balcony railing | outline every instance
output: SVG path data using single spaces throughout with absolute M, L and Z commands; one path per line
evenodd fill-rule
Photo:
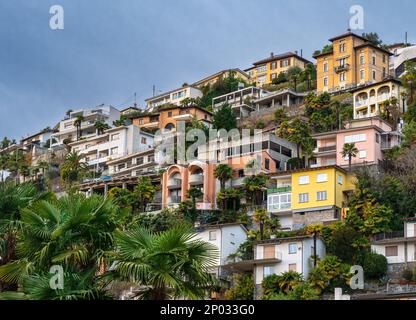
M 334 71 L 338 73 L 339 72 L 345 71 L 349 70 L 350 65 L 347 63 L 342 65 L 336 66 L 334 67 Z
M 262 260 L 275 259 L 282 260 L 282 252 L 281 252 L 276 251 L 271 254 L 263 255 L 263 257 L 259 258 L 260 257 L 255 257 L 255 260 Z
M 204 178 L 205 177 L 201 174 L 191 174 L 189 178 L 189 184 L 192 185 L 199 185 L 203 184 Z
M 170 196 L 172 197 L 168 197 L 168 203 L 170 204 L 174 204 L 181 203 L 181 196 Z
M 318 147 L 317 150 L 317 152 L 323 152 L 336 151 L 336 145 L 334 145 L 332 146 Z
M 170 189 L 181 188 L 182 180 L 177 178 L 172 178 L 174 179 L 169 179 L 167 185 L 168 188 Z
M 361 100 L 356 101 L 356 104 L 355 102 L 356 107 L 363 106 L 363 105 L 367 105 L 368 103 L 368 99 L 365 99 Z
M 380 233 L 373 236 L 372 239 L 373 241 L 377 241 L 391 239 L 400 238 L 404 237 L 404 231 L 393 231 L 395 232 L 384 233 Z
M 291 209 L 291 202 L 288 202 L 284 203 L 268 204 L 267 210 L 268 208 L 268 212 L 272 212 L 287 211 Z

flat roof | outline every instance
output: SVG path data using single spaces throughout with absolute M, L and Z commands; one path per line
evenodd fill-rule
M 156 99 L 157 99 L 164 96 L 172 93 L 178 91 L 183 90 L 181 89 L 193 88 L 197 90 L 201 90 L 200 89 L 195 87 L 192 85 L 185 85 L 187 86 L 180 87 L 173 90 L 168 91 L 163 93 L 150 98 L 145 99 L 145 102 L 150 101 Z
M 206 224 L 202 224 L 194 228 L 199 229 L 211 229 L 222 228 L 232 226 L 239 226 L 247 232 L 248 231 L 246 227 L 241 223 L 234 222 L 236 223 L 230 222 L 232 223 L 220 223 Z
M 402 84 L 400 80 L 396 78 L 387 78 L 378 82 L 362 85 L 351 90 L 349 91 L 354 92 L 359 91 L 363 89 L 379 85 L 385 83 L 390 82 L 394 82 L 400 85 Z
M 274 176 L 284 176 L 289 174 L 301 172 L 314 171 L 330 169 L 335 169 L 343 172 L 345 173 L 349 172 L 347 170 L 337 165 L 327 165 L 329 166 L 312 167 L 308 168 L 304 168 L 289 170 L 280 172 L 270 173 L 269 175 L 272 179 L 273 177 Z
M 233 68 L 231 69 L 225 69 L 217 72 L 211 75 L 204 78 L 193 83 L 192 86 L 196 86 L 203 82 L 208 81 L 224 73 L 232 71 L 239 72 L 243 74 L 248 78 L 249 78 L 249 75 L 244 71 L 238 68 Z
M 307 234 L 303 235 L 288 237 L 284 237 L 276 238 L 272 239 L 258 240 L 254 242 L 256 245 L 260 245 L 274 243 L 284 242 L 297 240 L 301 240 L 306 239 L 313 238 L 313 235 L 311 234 Z M 317 238 L 321 239 L 319 236 Z

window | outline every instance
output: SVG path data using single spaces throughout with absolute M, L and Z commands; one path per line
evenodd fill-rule
M 327 200 L 327 191 L 318 191 L 317 194 L 317 201 L 322 201 Z
M 343 73 L 340 73 L 339 77 L 339 81 L 342 82 L 343 82 L 347 79 L 346 78 L 345 72 L 341 72 Z
M 211 241 L 215 241 L 217 239 L 216 235 L 216 231 L 209 231 L 209 240 Z
M 323 66 L 323 71 L 326 72 L 328 71 L 328 64 L 326 61 Z
M 289 243 L 288 248 L 289 255 L 290 254 L 296 254 L 297 252 L 297 243 Z
M 380 139 L 380 136 L 377 132 L 375 135 L 375 139 L 376 143 L 379 143 Z
M 295 262 L 294 264 L 290 264 L 288 265 L 289 269 L 289 271 L 297 271 L 297 266 Z
M 139 120 L 139 124 L 142 125 L 144 124 L 144 119 L 142 118 L 140 119 Z
M 299 195 L 299 201 L 297 202 L 301 203 L 305 203 L 308 202 L 309 194 L 307 193 L 302 193 L 300 194 Z
M 168 117 L 172 117 L 172 111 L 169 111 L 168 113 Z
M 361 65 L 364 64 L 364 55 L 361 54 L 359 58 L 359 62 Z
M 385 63 L 386 63 L 386 55 L 383 55 L 382 58 L 382 62 Z
M 277 75 L 276 73 L 272 73 L 270 76 L 270 80 L 273 81 L 273 79 L 275 79 Z
M 266 80 L 266 75 L 261 75 L 263 76 L 259 76 L 257 79 L 259 83 L 260 84 L 264 84 L 264 83 Z
M 271 275 L 274 274 L 274 266 L 270 266 L 270 265 L 268 266 L 264 266 L 263 269 L 263 277 L 266 277 Z
M 280 62 L 281 67 L 288 67 L 290 65 L 290 61 L 289 59 L 285 59 Z
M 386 76 L 386 69 L 387 68 L 383 67 L 382 77 L 385 78 Z
M 266 259 L 271 259 L 275 258 L 275 246 L 274 244 L 272 245 L 267 245 L 263 246 L 263 258 Z
M 271 64 L 271 69 L 273 69 L 273 70 L 277 68 L 277 62 L 275 61 L 274 60 Z
M 141 144 L 147 144 L 147 138 L 145 137 L 141 137 Z
M 270 169 L 270 160 L 269 159 L 265 159 L 265 169 L 268 170 Z
M 366 150 L 360 150 L 358 154 L 358 156 L 360 159 L 365 158 L 366 158 L 367 155 Z
M 257 72 L 261 73 L 259 72 L 265 72 L 266 70 L 266 65 L 261 65 L 263 66 L 258 66 L 257 68 Z
M 154 155 L 149 155 L 148 158 L 148 162 L 154 162 L 155 160 Z
M 339 47 L 339 51 L 341 52 L 345 52 L 345 43 L 344 42 L 340 42 Z
M 309 182 L 309 176 L 299 176 L 298 181 L 298 183 L 302 185 L 303 184 L 308 184 Z
M 118 147 L 115 147 L 110 149 L 110 154 L 113 155 L 117 154 L 118 152 Z
M 372 64 L 375 65 L 376 65 L 376 56 L 373 55 L 372 58 Z
M 136 165 L 140 165 L 144 163 L 144 161 L 143 157 L 139 157 L 137 158 L 136 159 Z
M 323 82 L 324 82 L 324 86 L 327 87 L 328 85 L 328 78 L 326 77 L 324 77 Z
M 364 69 L 361 69 L 360 72 L 360 80 L 364 80 L 365 72 L 364 74 Z
M 65 124 L 64 125 L 65 130 L 66 129 L 72 127 L 72 123 L 67 123 Z
M 268 211 L 272 212 L 273 211 L 280 211 L 289 210 L 291 207 L 291 193 L 289 192 L 287 193 L 281 193 L 273 194 L 269 195 L 267 201 Z
M 346 143 L 351 143 L 362 142 L 366 141 L 366 134 L 354 134 L 356 135 L 345 136 L 344 141 Z
M 120 139 L 119 138 L 120 134 L 118 133 L 114 134 L 112 134 L 111 137 L 111 141 L 115 141 Z
M 317 177 L 316 182 L 324 182 L 328 181 L 328 177 L 326 173 L 321 173 L 323 174 L 317 174 Z
M 385 255 L 386 257 L 393 256 L 398 256 L 398 246 L 386 246 L 385 249 Z
M 375 80 L 376 80 L 376 72 L 374 69 L 372 72 L 372 79 Z
M 347 59 L 343 58 L 339 60 L 339 66 L 341 67 L 345 67 L 346 61 L 346 60 Z
M 342 185 L 343 183 L 343 179 L 342 175 L 338 175 L 338 184 Z

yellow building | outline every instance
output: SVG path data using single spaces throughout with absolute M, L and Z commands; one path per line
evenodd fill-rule
M 192 86 L 201 89 L 206 86 L 209 85 L 211 86 L 221 79 L 224 79 L 228 77 L 232 74 L 233 74 L 235 78 L 240 79 L 246 82 L 249 82 L 249 75 L 245 72 L 237 68 L 233 69 L 229 69 L 223 70 L 199 80 L 192 84 Z
M 280 54 L 275 56 L 272 52 L 268 58 L 264 59 L 258 61 L 253 63 L 253 67 L 245 70 L 250 77 L 251 81 L 256 83 L 256 85 L 260 86 L 272 83 L 273 79 L 277 77 L 281 72 L 286 72 L 290 67 L 297 66 L 304 69 L 307 64 L 312 63 L 306 59 L 300 56 L 296 53 L 290 52 Z
M 272 176 L 271 180 L 276 182 L 275 188 L 268 189 L 268 212 L 280 218 L 283 229 L 296 229 L 306 225 L 318 223 L 327 224 L 341 219 L 346 209 L 346 204 L 348 196 L 354 188 L 354 176 L 344 169 L 335 165 L 322 167 L 300 169 L 278 173 Z
M 389 75 L 389 57 L 392 53 L 367 41 L 364 37 L 348 32 L 328 40 L 332 43 L 332 49 L 321 53 L 315 54 L 314 57 L 317 61 L 317 92 L 331 92 L 349 89 L 361 84 L 363 85 L 381 81 Z

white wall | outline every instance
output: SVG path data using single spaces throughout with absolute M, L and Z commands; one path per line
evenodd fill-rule
M 385 256 L 385 250 L 386 246 L 393 246 L 397 245 L 398 247 L 398 255 L 396 256 L 392 256 L 386 257 L 389 264 L 398 263 L 404 263 L 405 261 L 405 247 L 404 243 L 392 243 L 394 244 L 389 244 L 371 245 L 371 249 L 372 251 Z
M 406 222 L 405 225 L 405 236 L 408 237 L 416 237 L 415 230 L 416 222 Z

